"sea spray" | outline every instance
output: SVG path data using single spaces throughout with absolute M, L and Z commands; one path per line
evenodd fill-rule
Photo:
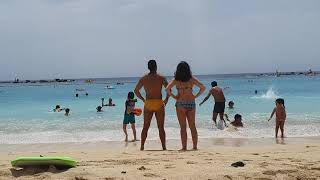
M 270 87 L 266 93 L 262 94 L 259 96 L 255 96 L 252 98 L 261 99 L 274 99 L 279 98 L 279 96 L 276 90 L 272 87 Z

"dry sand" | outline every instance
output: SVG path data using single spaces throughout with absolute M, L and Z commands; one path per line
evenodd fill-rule
M 302 139 L 292 139 L 288 138 L 283 141 L 276 141 L 273 139 L 212 139 L 200 140 L 200 150 L 183 152 L 178 151 L 180 141 L 176 140 L 172 140 L 168 142 L 168 148 L 172 150 L 163 151 L 159 151 L 160 146 L 158 141 L 154 142 L 147 142 L 146 149 L 144 152 L 139 151 L 139 142 L 134 142 L 126 144 L 121 142 L 72 143 L 54 144 L 3 145 L 0 145 L 0 179 L 72 179 L 76 180 L 95 179 L 111 180 L 120 179 L 203 179 L 259 179 L 263 180 L 272 179 L 320 179 L 320 142 L 319 138 Z M 18 156 L 40 156 L 38 155 L 53 156 L 69 156 L 75 158 L 78 162 L 78 166 L 69 170 L 43 169 L 36 168 L 16 169 L 11 167 L 10 162 Z M 231 166 L 231 164 L 238 161 L 245 162 L 245 166 L 236 168 Z

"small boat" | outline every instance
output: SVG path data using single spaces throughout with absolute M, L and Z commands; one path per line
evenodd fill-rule
M 77 88 L 76 91 L 85 91 L 85 89 L 83 88 Z
M 106 89 L 115 89 L 115 87 L 111 86 L 109 86 L 109 85 L 104 88 Z
M 89 79 L 84 81 L 87 83 L 93 83 L 93 80 Z

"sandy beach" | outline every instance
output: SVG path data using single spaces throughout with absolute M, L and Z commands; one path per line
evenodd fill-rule
M 75 179 L 80 180 L 103 179 L 107 180 L 120 179 L 262 179 L 320 179 L 320 148 L 319 138 L 288 138 L 283 140 L 267 139 L 206 139 L 200 140 L 200 149 L 197 151 L 192 151 L 182 152 L 178 151 L 180 144 L 179 140 L 168 140 L 169 151 L 160 151 L 160 145 L 158 141 L 151 141 L 147 142 L 145 151 L 139 151 L 139 142 L 131 142 L 126 144 L 121 142 L 101 142 L 79 143 L 41 144 L 0 145 L 1 150 L 0 155 L 0 179 Z M 34 168 L 24 169 L 15 169 L 11 167 L 10 161 L 19 156 L 40 156 L 38 155 L 51 156 L 70 156 L 77 160 L 78 167 L 67 170 L 57 170 L 53 168 L 47 169 Z M 242 161 L 246 166 L 236 168 L 231 166 L 231 164 L 238 161 Z

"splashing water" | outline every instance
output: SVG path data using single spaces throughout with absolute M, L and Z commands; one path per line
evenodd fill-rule
M 273 87 L 270 87 L 267 92 L 263 94 L 260 96 L 256 96 L 253 98 L 262 99 L 274 99 L 279 98 L 279 96 L 276 91 L 276 90 L 273 89 Z

